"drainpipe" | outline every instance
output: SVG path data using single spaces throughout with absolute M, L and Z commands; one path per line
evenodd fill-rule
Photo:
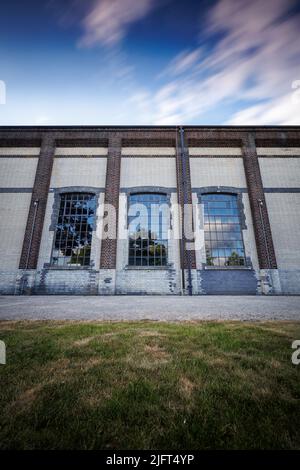
M 182 219 L 182 239 L 184 236 L 184 245 L 185 247 L 184 224 L 184 217 L 186 205 L 188 204 L 187 182 L 186 165 L 186 157 L 184 139 L 184 130 L 182 126 L 180 126 L 180 133 L 181 151 L 182 173 L 183 193 L 184 201 Z M 189 295 L 192 295 L 192 281 L 190 261 L 190 257 L 186 256 L 187 261 L 188 277 L 188 291 Z M 183 265 L 183 273 L 184 271 L 184 263 Z

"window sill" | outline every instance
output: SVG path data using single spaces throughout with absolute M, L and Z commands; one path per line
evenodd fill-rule
M 171 266 L 170 265 L 162 266 L 131 266 L 127 265 L 123 268 L 126 270 L 145 270 L 149 271 L 156 270 L 167 270 L 171 268 Z
M 60 266 L 52 265 L 45 263 L 44 266 L 44 268 L 51 270 L 67 271 L 82 270 L 89 270 L 93 269 L 93 266 L 89 265 L 90 266 Z
M 254 269 L 250 266 L 206 266 L 205 264 L 204 269 L 207 270 L 251 270 Z

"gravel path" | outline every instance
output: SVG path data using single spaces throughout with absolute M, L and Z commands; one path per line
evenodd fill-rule
M 290 320 L 300 320 L 300 296 L 276 296 L 272 297 L 256 296 L 197 296 L 191 297 L 169 296 L 113 296 L 109 297 L 97 296 L 93 297 L 88 296 L 0 296 L 0 320 L 44 320 L 48 319 L 55 320 L 140 320 L 145 319 L 167 321 L 194 320 Z

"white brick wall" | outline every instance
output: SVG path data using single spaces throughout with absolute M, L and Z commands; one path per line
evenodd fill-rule
M 243 229 L 243 237 L 246 257 L 249 257 L 252 263 L 253 267 L 256 271 L 259 269 L 258 257 L 257 255 L 256 244 L 251 212 L 250 203 L 248 194 L 244 193 L 242 196 L 242 200 L 244 208 L 245 220 L 247 229 Z
M 56 158 L 54 160 L 53 169 L 50 186 L 52 188 L 71 186 L 82 186 L 101 187 L 105 187 L 106 171 L 106 159 L 104 158 L 99 159 L 87 158 Z
M 96 229 L 93 233 L 92 238 L 91 256 L 91 260 L 93 263 L 93 267 L 98 270 L 100 266 L 101 244 L 103 225 L 104 198 L 105 197 L 104 193 L 99 193 L 98 205 L 96 215 Z
M 194 212 L 194 219 L 195 239 L 196 265 L 197 269 L 202 269 L 202 264 L 207 262 L 206 261 L 205 241 L 204 236 L 204 225 L 203 227 L 204 219 L 203 208 L 201 204 L 199 204 L 198 197 L 196 193 L 192 193 L 192 200 Z
M 0 249 L 1 271 L 12 271 L 18 269 L 22 248 L 24 235 L 31 198 L 31 193 L 9 193 L 11 194 L 1 193 L 0 198 Z
M 286 188 L 291 187 L 300 187 L 300 158 L 290 158 L 286 157 L 282 158 L 279 157 L 275 158 L 259 158 L 259 162 L 261 173 L 263 183 L 264 187 L 282 187 Z
M 287 270 L 298 269 L 300 268 L 300 252 L 299 248 L 300 234 L 300 219 L 299 215 L 300 211 L 300 193 L 268 193 L 265 195 L 267 204 L 276 256 L 279 269 Z
M 39 158 L 13 158 L 7 157 L 9 158 L 0 158 L 0 187 L 6 187 L 4 188 L 15 187 L 20 187 L 31 188 L 33 187 L 38 159 Z
M 175 148 L 173 147 L 126 147 L 122 148 L 122 155 L 126 156 L 127 155 L 163 155 L 161 156 L 168 155 L 174 155 L 175 157 Z
M 48 193 L 48 199 L 47 203 L 43 229 L 41 241 L 40 248 L 38 263 L 37 268 L 38 270 L 42 269 L 44 263 L 49 263 L 52 249 L 54 231 L 48 231 L 51 224 L 51 218 L 53 211 L 54 197 L 54 193 Z
M 192 187 L 221 186 L 246 187 L 246 183 L 242 159 L 226 157 L 226 158 L 190 158 L 191 174 L 191 179 Z
M 175 158 L 153 158 L 155 159 L 147 158 L 129 158 L 123 157 L 121 161 L 121 187 L 149 186 L 153 186 L 176 187 L 176 163 Z

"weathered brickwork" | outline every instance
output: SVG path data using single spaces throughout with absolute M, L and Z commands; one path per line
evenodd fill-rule
M 263 186 L 255 144 L 255 138 L 253 134 L 248 134 L 243 141 L 243 158 L 250 202 L 252 213 L 253 224 L 255 232 L 256 243 L 260 269 L 277 269 L 277 265 L 271 230 L 265 198 Z
M 42 139 L 40 154 L 36 172 L 34 184 L 25 233 L 24 237 L 23 246 L 20 262 L 19 269 L 35 269 L 37 265 L 40 245 L 42 233 L 47 202 L 48 192 L 50 183 L 55 147 L 55 142 L 51 133 L 46 133 Z
M 142 270 L 134 269 L 127 269 L 117 272 L 116 287 L 116 294 L 128 294 L 137 295 L 153 294 L 174 295 L 180 293 L 180 280 L 178 275 L 178 271 L 171 267 L 167 269 L 140 269 Z
M 57 295 L 62 294 L 66 295 L 70 294 L 85 295 L 98 295 L 98 275 L 96 271 L 92 269 L 83 269 L 77 270 L 71 269 L 67 270 L 61 269 L 48 269 L 44 268 L 40 273 L 37 273 L 37 279 L 34 287 L 32 287 L 31 293 L 40 294 L 55 294 Z
M 207 294 L 222 295 L 226 294 L 229 295 L 236 295 L 240 294 L 252 295 L 257 294 L 257 279 L 253 270 L 244 270 L 232 269 L 230 270 L 202 270 L 200 275 L 201 277 L 201 285 L 203 293 Z
M 121 157 L 121 150 L 122 142 L 120 133 L 113 133 L 109 138 L 108 149 L 108 158 L 106 175 L 105 194 L 104 204 L 110 205 L 115 208 L 115 216 L 112 220 L 108 220 L 108 223 L 103 226 L 103 234 L 100 263 L 100 269 L 116 269 L 117 237 L 118 218 L 119 198 L 120 179 Z M 115 232 L 115 237 L 113 238 L 104 236 L 106 232 Z M 108 216 L 106 208 L 104 212 L 104 217 Z M 107 224 L 113 224 L 112 228 Z
M 179 128 L 173 127 L 65 127 L 0 128 L 0 294 L 81 294 L 85 295 L 144 294 L 178 295 L 183 294 L 300 294 L 299 221 L 300 175 L 300 127 L 210 127 L 184 126 L 182 141 Z M 181 229 L 183 220 L 173 209 L 178 202 L 182 210 L 187 202 L 194 212 L 185 211 L 187 225 L 193 232 L 191 239 L 170 239 L 168 243 L 168 265 L 164 268 L 141 269 L 128 267 L 128 238 L 105 239 L 106 229 L 117 235 L 127 226 L 127 206 L 122 213 L 122 200 L 133 190 L 160 191 L 169 195 L 172 212 L 170 230 L 172 236 Z M 92 237 L 91 263 L 89 267 L 58 269 L 50 265 L 54 231 L 57 215 L 57 191 L 83 191 L 86 187 L 97 195 L 97 215 Z M 202 208 L 197 202 L 202 190 L 232 192 L 237 193 L 241 206 L 242 230 L 247 263 L 245 269 L 207 269 Z M 115 217 L 102 223 L 106 203 L 115 207 Z M 191 241 L 196 241 L 192 248 L 187 244 Z
M 181 242 L 181 268 L 188 270 L 188 277 L 192 277 L 191 276 L 191 270 L 196 269 L 196 258 L 194 249 L 191 249 L 194 242 L 194 238 L 187 239 L 186 234 L 185 225 L 192 227 L 192 231 L 194 231 L 194 226 L 192 208 L 191 174 L 190 173 L 190 163 L 188 149 L 185 142 L 184 133 L 182 129 L 181 135 L 176 129 L 176 163 L 177 185 L 178 202 L 181 208 L 180 220 L 182 241 Z M 186 283 L 189 294 L 193 293 L 191 278 L 188 279 L 187 284 L 185 276 L 183 282 L 184 284 L 183 289 L 185 290 Z

